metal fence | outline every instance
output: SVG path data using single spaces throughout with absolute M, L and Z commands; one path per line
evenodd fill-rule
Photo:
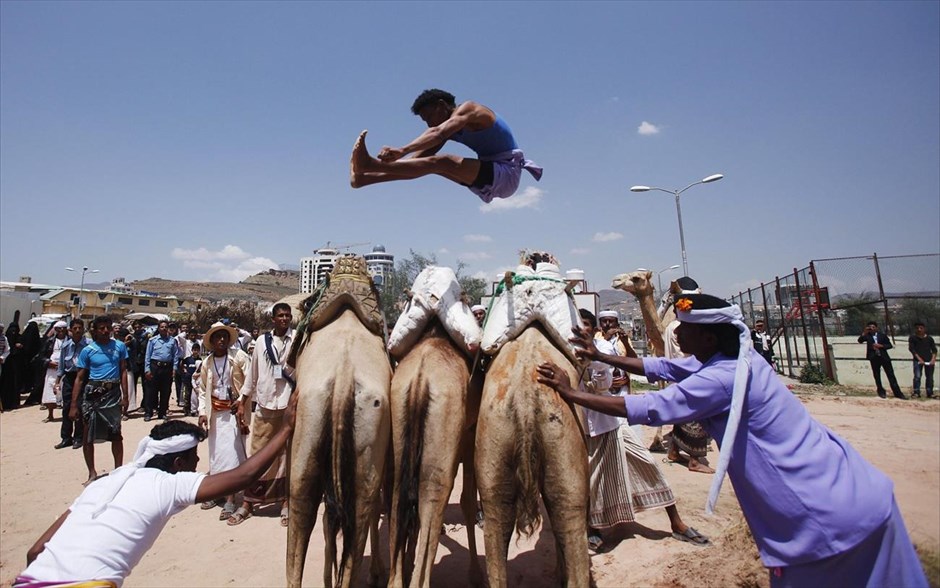
M 855 360 L 855 356 L 845 357 L 845 345 L 857 344 L 857 338 L 868 321 L 875 320 L 893 339 L 904 336 L 903 353 L 906 357 L 906 336 L 912 333 L 914 322 L 923 322 L 931 334 L 940 333 L 940 254 L 929 254 L 880 257 L 874 253 L 870 256 L 819 259 L 810 261 L 809 266 L 749 289 L 731 297 L 731 302 L 739 305 L 750 327 L 758 319 L 763 319 L 775 350 L 778 371 L 797 378 L 803 366 L 812 365 L 822 368 L 831 379 L 838 380 L 836 365 L 837 360 Z

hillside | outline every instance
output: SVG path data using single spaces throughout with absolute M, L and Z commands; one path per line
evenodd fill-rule
M 287 270 L 269 270 L 249 277 L 239 283 L 223 282 L 201 282 L 170 280 L 155 277 L 135 281 L 130 285 L 136 290 L 165 295 L 175 295 L 182 298 L 199 298 L 215 301 L 231 299 L 259 302 L 273 302 L 288 295 L 298 293 L 299 272 Z

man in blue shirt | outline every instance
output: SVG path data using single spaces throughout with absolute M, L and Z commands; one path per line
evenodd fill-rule
M 73 449 L 81 448 L 84 428 L 81 420 L 72 420 L 69 416 L 72 403 L 72 392 L 79 369 L 77 365 L 77 361 L 81 352 L 90 341 L 84 337 L 85 325 L 82 319 L 74 318 L 69 325 L 69 335 L 63 344 L 57 370 L 56 388 L 62 390 L 63 416 L 60 429 L 61 439 L 60 443 L 54 446 L 57 450 L 71 445 Z
M 179 357 L 179 347 L 175 337 L 169 335 L 168 321 L 160 321 L 157 336 L 150 339 L 148 343 L 145 360 L 145 379 L 149 382 L 149 386 L 145 386 L 144 401 L 145 421 L 150 421 L 153 417 L 154 408 L 157 408 L 159 418 L 166 421 L 169 408 L 169 399 Z
M 69 417 L 73 420 L 84 419 L 84 433 L 83 452 L 89 476 L 86 485 L 98 478 L 94 461 L 94 443 L 110 441 L 116 469 L 123 464 L 123 438 L 121 432 L 122 413 L 128 407 L 128 396 L 126 372 L 127 351 L 125 343 L 111 339 L 112 319 L 106 315 L 94 319 L 92 326 L 93 340 L 80 352 L 76 364 L 79 369 L 73 388 Z

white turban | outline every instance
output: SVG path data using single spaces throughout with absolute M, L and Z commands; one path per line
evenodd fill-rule
M 56 322 L 55 322 L 53 326 L 53 328 L 68 328 L 68 324 L 64 321 L 60 320 Z
M 158 440 L 146 435 L 140 442 L 132 462 L 113 470 L 108 477 L 112 484 L 112 490 L 100 499 L 92 514 L 93 519 L 102 513 L 130 478 L 141 468 L 155 456 L 164 455 L 185 451 L 197 446 L 199 442 L 195 436 L 187 433 Z
M 476 304 L 478 305 L 473 305 L 470 310 L 472 311 L 470 312 L 484 311 L 485 313 L 486 309 L 487 308 L 480 304 Z
M 747 389 L 747 383 L 750 371 L 750 351 L 752 347 L 752 341 L 749 329 L 744 322 L 742 313 L 737 305 L 730 305 L 717 308 L 694 308 L 680 309 L 683 298 L 687 301 L 692 300 L 693 304 L 699 300 L 708 298 L 707 302 L 721 300 L 707 295 L 692 295 L 696 298 L 691 298 L 680 296 L 676 306 L 677 319 L 681 322 L 703 324 L 732 324 L 739 329 L 739 348 L 728 420 L 722 440 L 720 456 L 706 502 L 706 514 L 713 514 L 715 506 L 731 457 Z
M 600 312 L 597 316 L 598 319 L 603 318 L 616 318 L 619 322 L 619 312 L 612 310 L 605 310 Z

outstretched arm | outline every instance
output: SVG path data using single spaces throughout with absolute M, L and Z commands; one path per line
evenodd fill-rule
M 572 387 L 565 371 L 553 363 L 547 362 L 537 366 L 537 381 L 552 388 L 565 400 L 605 414 L 623 417 L 627 416 L 626 410 L 623 398 L 618 396 L 605 396 L 589 393 Z
M 467 126 L 485 128 L 492 126 L 495 122 L 495 115 L 489 108 L 471 101 L 460 104 L 446 121 L 439 125 L 429 128 L 408 144 L 400 148 L 384 147 L 377 155 L 378 159 L 385 162 L 396 161 L 409 154 L 418 153 L 422 156 L 427 156 L 436 153 L 450 137 Z
M 244 489 L 264 473 L 267 468 L 273 463 L 285 447 L 293 432 L 294 427 L 298 394 L 293 393 L 284 415 L 283 424 L 281 429 L 265 446 L 237 468 L 222 473 L 208 475 L 201 483 L 196 496 L 196 503 L 203 502 L 225 496 Z

